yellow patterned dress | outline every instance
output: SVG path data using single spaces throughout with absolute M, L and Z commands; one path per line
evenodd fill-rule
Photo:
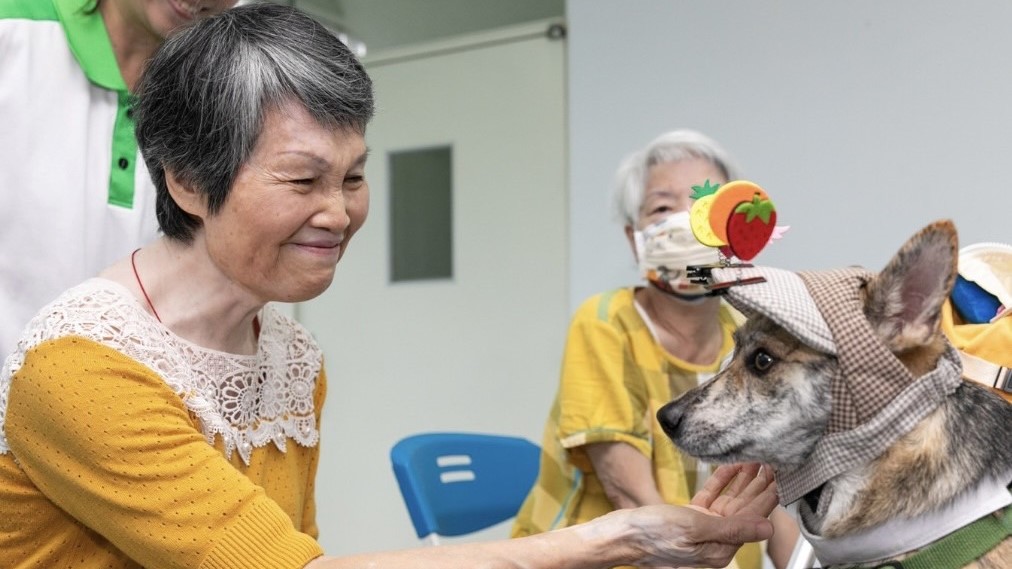
M 659 492 L 669 504 L 687 504 L 696 485 L 697 461 L 680 453 L 664 434 L 655 416 L 660 406 L 712 376 L 733 350 L 732 332 L 741 321 L 741 316 L 726 305 L 721 306 L 719 315 L 725 339 L 719 357 L 709 365 L 702 366 L 689 363 L 672 356 L 661 347 L 634 301 L 634 288 L 622 288 L 589 298 L 574 314 L 567 337 L 559 389 L 544 431 L 540 475 L 516 519 L 512 533 L 514 537 L 534 534 L 587 521 L 612 511 L 613 507 L 595 473 L 584 448 L 586 444 L 617 441 L 629 444 L 651 459 Z M 735 559 L 739 569 L 757 569 L 762 565 L 759 545 L 743 547 Z

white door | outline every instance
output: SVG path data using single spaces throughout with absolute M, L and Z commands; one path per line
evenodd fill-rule
M 331 287 L 322 297 L 296 307 L 297 316 L 319 340 L 325 353 L 329 392 L 323 418 L 322 452 L 316 492 L 321 541 L 329 555 L 418 545 L 390 467 L 389 448 L 404 435 L 430 430 L 483 431 L 520 435 L 540 444 L 542 428 L 555 391 L 568 316 L 565 67 L 565 41 L 547 38 L 548 23 L 538 23 L 405 51 L 378 54 L 364 61 L 375 84 L 377 113 L 366 134 L 371 156 L 366 170 L 371 190 L 371 210 L 364 228 L 355 236 Z M 452 148 L 452 279 L 390 283 L 390 217 L 387 161 L 390 152 L 442 146 Z M 504 538 L 509 525 L 500 525 L 491 536 Z

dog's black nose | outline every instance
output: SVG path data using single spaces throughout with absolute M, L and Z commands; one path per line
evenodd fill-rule
M 657 413 L 657 418 L 663 430 L 667 436 L 673 440 L 676 440 L 678 433 L 681 421 L 684 416 L 684 412 L 686 405 L 683 401 L 684 397 L 668 403 L 661 407 Z
M 657 413 L 657 418 L 666 435 L 670 438 L 677 444 L 680 433 L 682 422 L 686 414 L 694 403 L 702 397 L 702 392 L 701 388 L 695 388 L 686 392 L 676 399 L 666 404 L 659 409 Z

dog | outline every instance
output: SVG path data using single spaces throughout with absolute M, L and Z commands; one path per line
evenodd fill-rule
M 960 378 L 959 356 L 940 329 L 941 310 L 957 276 L 957 232 L 949 220 L 930 224 L 908 240 L 878 275 L 860 269 L 799 273 L 761 267 L 712 269 L 708 279 L 748 320 L 735 334 L 735 353 L 729 364 L 710 380 L 662 407 L 656 415 L 668 437 L 685 453 L 710 462 L 762 462 L 774 467 L 781 501 L 793 513 L 823 567 L 947 567 L 939 558 L 958 556 L 949 566 L 989 569 L 1012 568 L 1012 495 L 1012 405 L 986 387 Z M 988 541 L 976 540 L 960 529 L 978 520 L 993 534 Z M 765 283 L 733 285 L 757 274 Z

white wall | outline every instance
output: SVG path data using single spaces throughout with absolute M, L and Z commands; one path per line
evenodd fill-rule
M 936 218 L 953 218 L 963 243 L 1012 240 L 1007 166 L 1012 149 L 1012 36 L 1006 32 L 1012 17 L 1011 2 L 975 0 L 956 3 L 933 0 L 779 1 L 570 0 L 566 6 L 569 27 L 571 307 L 590 294 L 635 279 L 634 263 L 619 226 L 609 218 L 607 195 L 620 158 L 665 130 L 682 127 L 697 128 L 722 142 L 742 166 L 744 176 L 764 186 L 778 207 L 779 223 L 793 226 L 785 239 L 761 253 L 755 262 L 793 269 L 813 269 L 858 264 L 877 271 L 910 234 Z

